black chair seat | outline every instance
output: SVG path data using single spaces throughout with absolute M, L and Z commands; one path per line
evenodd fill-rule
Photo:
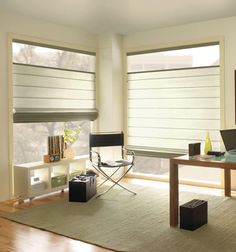
M 118 161 L 113 161 L 101 162 L 101 166 L 104 167 L 112 168 L 117 167 L 121 167 L 131 165 L 132 163 L 126 160 L 116 160 Z

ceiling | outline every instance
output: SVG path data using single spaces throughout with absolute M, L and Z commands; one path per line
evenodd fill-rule
M 128 34 L 158 28 L 184 24 L 189 23 L 209 20 L 233 16 L 236 16 L 236 0 L 40 0 L 0 0 L 0 11 L 9 13 L 18 14 L 39 19 L 57 24 L 69 26 L 77 28 L 86 32 L 97 34 L 109 32 L 120 34 Z

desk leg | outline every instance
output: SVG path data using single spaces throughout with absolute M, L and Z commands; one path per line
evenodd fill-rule
M 179 202 L 178 195 L 179 197 L 178 186 L 178 165 L 173 163 L 172 159 L 171 161 L 170 159 L 170 179 L 169 183 L 170 189 L 170 210 L 169 208 L 170 214 L 170 226 L 172 226 L 174 227 L 178 225 L 178 214 Z
M 229 169 L 224 169 L 224 184 L 225 196 L 229 196 L 230 198 L 231 194 L 231 170 Z

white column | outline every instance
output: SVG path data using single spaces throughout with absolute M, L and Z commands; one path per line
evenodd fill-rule
M 121 35 L 111 34 L 104 34 L 99 36 L 98 65 L 98 105 L 99 113 L 98 122 L 97 126 L 98 132 L 106 132 L 123 131 L 123 68 L 122 64 L 123 62 L 122 58 L 123 54 L 122 47 L 123 40 Z M 114 148 L 103 150 L 102 155 L 104 159 L 113 159 L 120 158 L 120 148 L 115 151 Z
M 98 125 L 98 129 L 100 132 L 105 131 L 119 131 L 123 130 L 123 90 L 122 53 L 122 36 L 114 34 L 105 34 L 99 36 L 99 41 L 98 80 L 98 106 L 99 112 Z

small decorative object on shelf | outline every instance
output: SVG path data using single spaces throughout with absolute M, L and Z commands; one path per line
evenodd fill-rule
M 44 162 L 47 163 L 53 162 L 60 161 L 61 158 L 64 158 L 64 138 L 62 135 L 59 135 L 55 136 L 49 136 L 48 139 L 48 154 L 46 155 L 44 155 Z
M 201 143 L 190 143 L 189 146 L 188 151 L 189 149 L 189 156 L 199 155 L 200 153 L 200 149 Z
M 210 151 L 212 151 L 212 146 L 210 137 L 209 132 L 208 130 L 206 133 L 205 143 L 204 152 L 206 154 Z
M 65 148 L 64 152 L 65 158 L 69 159 L 73 159 L 75 155 L 74 152 L 74 151 L 71 145 L 68 145 L 66 142 L 65 144 Z

